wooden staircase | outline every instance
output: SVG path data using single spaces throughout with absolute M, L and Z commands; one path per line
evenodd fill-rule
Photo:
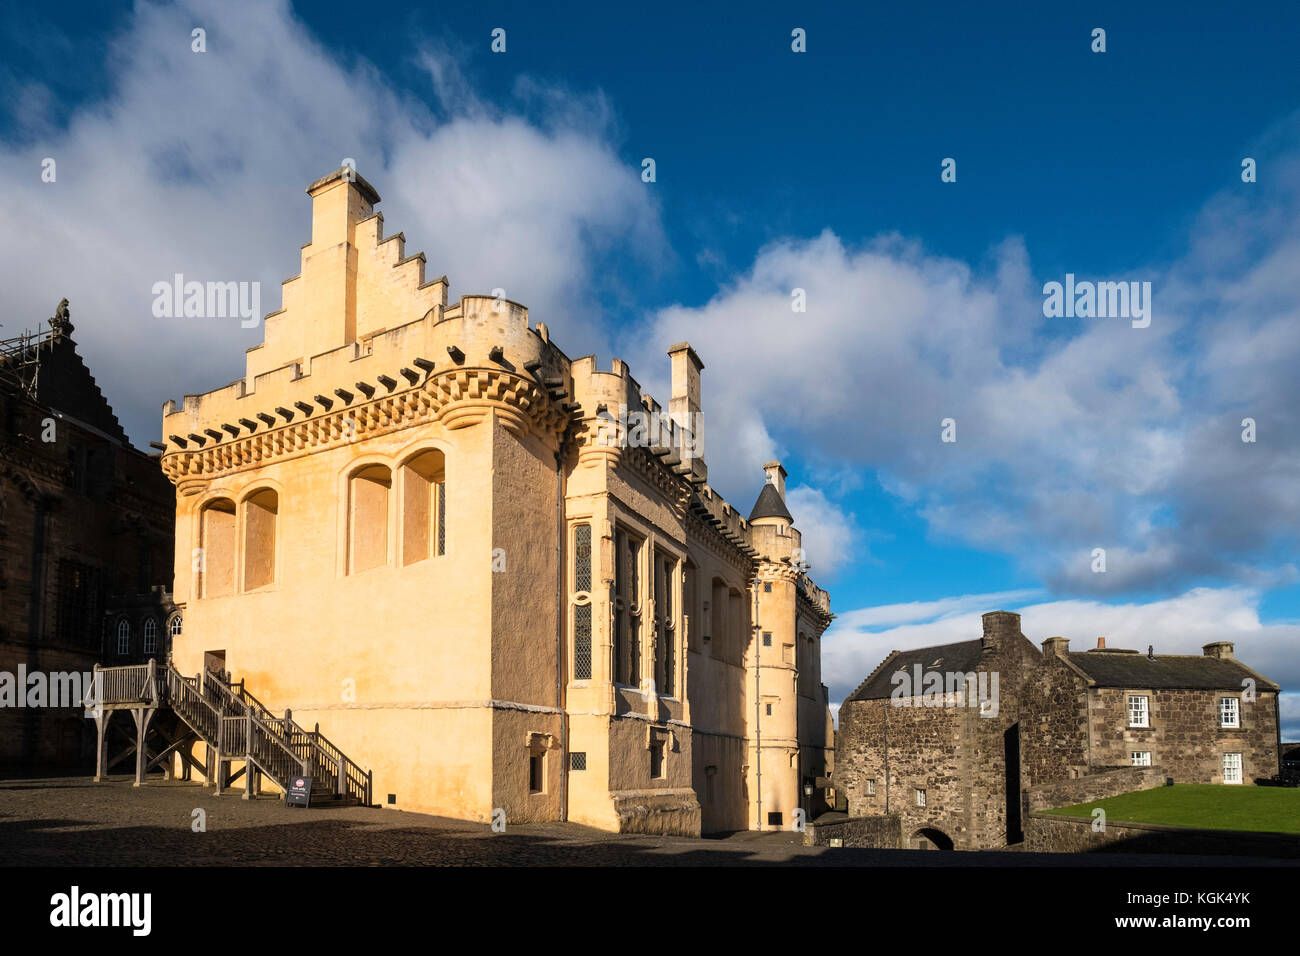
M 354 762 L 315 728 L 309 732 L 295 722 L 289 709 L 279 718 L 244 688 L 243 683 L 233 684 L 210 671 L 188 678 L 170 664 L 150 664 L 95 669 L 97 689 L 85 700 L 87 716 L 95 720 L 98 731 L 96 781 L 102 778 L 110 767 L 132 753 L 136 756 L 136 786 L 143 784 L 146 773 L 159 764 L 169 776 L 171 755 L 180 756 L 185 779 L 197 767 L 219 794 L 243 775 L 246 800 L 258 792 L 263 774 L 284 792 L 296 776 L 312 777 L 312 805 L 371 805 L 373 776 Z M 116 711 L 129 711 L 135 723 L 135 741 L 110 762 L 107 751 L 107 730 Z M 208 762 L 199 761 L 191 751 L 197 741 L 207 744 Z M 159 710 L 172 716 L 156 720 Z M 244 765 L 232 773 L 233 763 Z

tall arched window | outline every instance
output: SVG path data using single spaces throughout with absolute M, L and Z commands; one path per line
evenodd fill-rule
M 201 513 L 200 524 L 200 550 L 195 562 L 200 575 L 202 596 L 206 598 L 228 595 L 234 593 L 235 577 L 235 503 L 228 499 L 217 499 L 207 504 Z
M 150 655 L 156 653 L 158 646 L 158 636 L 159 630 L 157 621 L 152 617 L 148 617 L 143 624 L 143 654 Z
M 372 465 L 357 470 L 349 479 L 348 568 L 353 573 L 384 565 L 388 563 L 388 527 L 389 501 L 392 479 L 390 469 L 381 465 Z
M 182 634 L 183 626 L 183 622 L 182 615 L 177 614 L 171 618 L 169 625 L 169 635 L 173 640 Z
M 430 450 L 419 454 L 408 461 L 402 470 L 402 564 L 408 565 L 435 555 L 445 555 L 445 456 L 440 450 Z
M 130 654 L 131 627 L 128 620 L 124 618 L 118 621 L 117 630 L 117 653 L 120 657 Z
M 573 676 L 574 680 L 589 680 L 592 676 L 592 611 L 591 593 L 593 581 L 591 524 L 583 523 L 574 528 L 573 597 L 574 633 Z
M 614 583 L 615 641 L 614 682 L 628 686 L 639 686 L 641 671 L 640 646 L 642 610 L 640 580 L 641 541 L 620 528 L 615 537 L 615 579 Z
M 667 553 L 656 550 L 654 557 L 654 622 L 656 639 L 655 652 L 655 669 L 658 692 L 670 697 L 674 694 L 675 686 L 677 635 L 675 625 L 673 592 L 676 586 L 676 561 Z
M 248 497 L 244 504 L 244 590 L 249 591 L 272 584 L 275 579 L 276 528 L 278 513 L 278 495 L 273 489 L 263 489 Z

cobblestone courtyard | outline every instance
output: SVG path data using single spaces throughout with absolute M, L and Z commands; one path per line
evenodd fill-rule
M 118 776 L 97 785 L 88 776 L 0 781 L 0 863 L 9 866 L 185 865 L 190 866 L 254 865 L 697 866 L 782 865 L 793 866 L 977 866 L 994 864 L 1062 866 L 1202 865 L 1269 864 L 1261 860 L 1123 855 L 1092 856 L 1010 853 L 950 853 L 804 847 L 798 833 L 740 833 L 719 839 L 610 834 L 568 822 L 512 826 L 495 835 L 488 825 L 415 813 L 373 808 L 288 808 L 274 796 L 245 802 L 237 789 L 219 798 L 199 784 L 152 780 L 136 790 L 128 776 Z M 195 808 L 206 811 L 206 833 L 191 830 Z

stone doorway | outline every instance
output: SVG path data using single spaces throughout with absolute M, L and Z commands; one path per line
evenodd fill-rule
M 913 849 L 934 850 L 950 850 L 954 849 L 953 841 L 940 830 L 932 828 L 923 828 L 913 833 L 909 840 L 909 848 Z

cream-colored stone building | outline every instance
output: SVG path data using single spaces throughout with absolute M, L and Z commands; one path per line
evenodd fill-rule
M 832 733 L 826 688 L 820 682 L 820 637 L 831 619 L 828 595 L 811 583 L 784 495 L 785 471 L 775 462 L 748 521 L 710 488 L 699 448 L 702 362 L 685 342 L 670 348 L 672 394 L 666 410 L 645 395 L 620 359 L 602 370 L 593 355 L 570 360 L 518 303 L 472 295 L 448 306 L 446 277 L 426 281 L 424 254 L 406 255 L 402 234 L 385 237 L 376 191 L 346 167 L 311 184 L 312 240 L 301 249 L 301 272 L 283 285 L 283 309 L 266 317 L 264 343 L 248 350 L 246 378 L 164 408 L 164 470 L 178 488 L 175 599 L 187 615 L 172 656 L 182 673 L 225 669 L 272 709 L 290 708 L 300 724 L 318 724 L 352 758 L 373 769 L 375 797 L 381 804 L 485 821 L 500 807 L 508 822 L 566 819 L 613 830 L 681 833 L 793 825 L 796 811 L 825 808 L 815 782 L 830 770 Z

